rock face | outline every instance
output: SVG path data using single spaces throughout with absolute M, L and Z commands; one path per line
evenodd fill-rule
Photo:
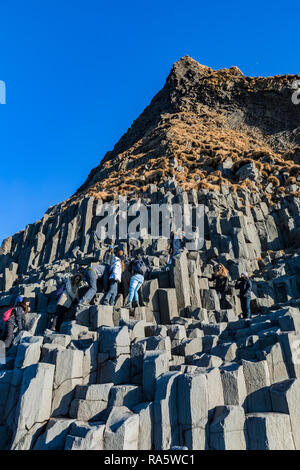
M 49 449 L 141 450 L 181 448 L 196 449 L 299 449 L 300 418 L 296 408 L 300 398 L 300 215 L 299 182 L 300 108 L 291 103 L 292 76 L 261 78 L 246 77 L 236 68 L 214 71 L 184 56 L 173 68 L 164 87 L 72 198 L 48 210 L 42 219 L 4 241 L 0 253 L 0 310 L 5 311 L 19 294 L 30 299 L 31 311 L 27 316 L 24 333 L 17 335 L 2 367 L 0 381 L 0 449 Z M 204 244 L 197 252 L 183 248 L 168 265 L 169 240 L 121 238 L 114 241 L 117 249 L 123 249 L 128 262 L 140 252 L 151 270 L 142 288 L 144 306 L 131 309 L 122 308 L 128 293 L 128 282 L 123 282 L 115 307 L 101 305 L 102 294 L 98 293 L 90 307 L 65 320 L 58 335 L 46 329 L 48 317 L 57 308 L 54 292 L 66 277 L 102 258 L 108 244 L 100 241 L 94 233 L 99 219 L 97 208 L 118 194 L 125 194 L 132 203 L 140 200 L 145 204 L 202 204 L 204 209 Z M 251 302 L 252 320 L 239 319 L 241 306 L 234 282 L 243 271 L 248 271 L 254 281 Z M 219 298 L 211 281 L 213 268 L 221 262 L 229 269 L 230 287 L 225 306 Z

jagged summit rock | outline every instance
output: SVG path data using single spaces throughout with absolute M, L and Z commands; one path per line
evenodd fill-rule
M 174 64 L 164 86 L 111 151 L 106 154 L 98 166 L 92 170 L 86 181 L 79 189 L 71 201 L 87 193 L 101 199 L 113 199 L 117 194 L 125 194 L 131 197 L 145 193 L 151 183 L 162 184 L 171 178 L 184 188 L 198 190 L 204 187 L 215 192 L 224 184 L 230 185 L 234 191 L 240 189 L 239 182 L 235 177 L 235 173 L 242 164 L 253 161 L 259 170 L 263 180 L 257 184 L 250 179 L 243 183 L 254 191 L 263 190 L 271 182 L 275 189 L 271 197 L 286 193 L 286 182 L 294 182 L 299 176 L 300 108 L 292 103 L 292 84 L 300 77 L 288 75 L 271 77 L 245 77 L 237 67 L 216 70 L 200 64 L 189 56 L 185 56 Z M 220 166 L 229 156 L 233 161 L 232 172 L 223 172 Z M 174 158 L 177 163 L 172 165 Z

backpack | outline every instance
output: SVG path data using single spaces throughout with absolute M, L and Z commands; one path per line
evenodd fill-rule
M 4 322 L 8 321 L 11 316 L 14 309 L 14 308 L 15 307 L 11 308 L 5 312 L 4 311 L 3 318 Z
M 143 260 L 137 260 L 133 262 L 132 269 L 133 273 L 140 274 L 144 277 L 147 271 L 147 268 Z

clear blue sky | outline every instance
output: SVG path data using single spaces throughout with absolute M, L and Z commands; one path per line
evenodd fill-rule
M 299 36 L 299 2 L 247 2 L 155 0 L 148 1 L 56 0 L 2 0 L 0 15 L 0 80 L 5 81 L 7 89 L 7 104 L 0 106 L 0 240 L 24 228 L 28 224 L 40 219 L 48 207 L 68 198 L 85 180 L 89 172 L 113 146 L 163 85 L 173 63 L 185 54 L 212 68 L 221 68 L 236 65 L 247 75 L 295 74 L 300 71 Z

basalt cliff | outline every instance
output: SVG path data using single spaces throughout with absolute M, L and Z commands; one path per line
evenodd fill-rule
M 17 334 L 1 368 L 0 387 L 0 449 L 96 449 L 100 450 L 237 449 L 300 449 L 300 414 L 297 410 L 300 393 L 300 106 L 292 99 L 299 76 L 247 77 L 236 67 L 215 71 L 186 56 L 174 64 L 164 86 L 113 149 L 105 155 L 76 193 L 67 200 L 48 209 L 42 219 L 5 240 L 0 250 L 0 313 L 6 311 L 18 295 L 27 296 L 32 310 L 26 316 L 25 330 Z M 127 238 L 113 240 L 116 250 L 122 249 L 128 262 L 140 253 L 151 270 L 142 287 L 144 306 L 131 309 L 122 308 L 128 297 L 128 285 L 121 284 L 115 307 L 101 305 L 101 286 L 90 307 L 69 315 L 57 334 L 47 330 L 48 318 L 56 309 L 55 291 L 68 276 L 101 260 L 110 240 L 100 240 L 96 233 L 100 208 L 104 202 L 117 202 L 119 196 L 126 196 L 129 203 L 140 201 L 149 207 L 153 204 L 201 204 L 204 208 L 204 243 L 198 251 L 182 249 L 169 265 L 169 239 Z M 240 319 L 241 307 L 235 282 L 244 270 L 252 277 L 251 320 Z M 229 271 L 230 286 L 225 305 L 221 305 L 211 278 L 217 263 L 223 263 Z

